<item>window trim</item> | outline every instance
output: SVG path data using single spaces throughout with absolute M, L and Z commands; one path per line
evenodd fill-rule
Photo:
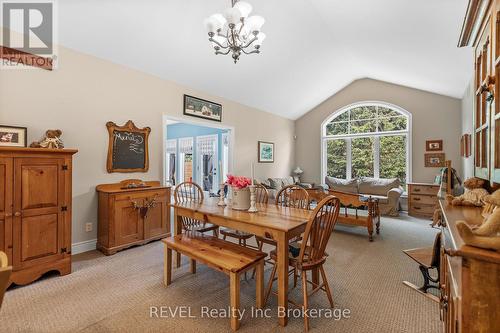
M 358 137 L 374 137 L 400 135 L 406 135 L 407 139 L 407 154 L 406 158 L 407 172 L 406 178 L 407 183 L 412 181 L 412 114 L 401 107 L 387 102 L 379 101 L 361 101 L 345 106 L 328 115 L 328 116 L 321 124 L 320 132 L 321 152 L 321 162 L 320 171 L 322 184 L 324 182 L 327 172 L 327 158 L 326 153 L 327 145 L 327 141 L 333 139 L 345 139 L 350 141 L 351 138 Z M 379 132 L 365 133 L 360 133 L 340 135 L 326 135 L 326 125 L 339 115 L 342 113 L 354 108 L 364 106 L 376 106 L 389 108 L 399 112 L 407 117 L 407 129 L 403 131 L 400 130 L 396 131 Z M 351 145 L 347 144 L 347 162 L 346 179 L 352 179 L 351 158 Z M 377 169 L 375 164 L 379 163 L 375 157 L 374 159 L 374 174 Z M 379 151 L 380 147 L 373 147 Z M 380 140 L 374 140 L 378 142 Z

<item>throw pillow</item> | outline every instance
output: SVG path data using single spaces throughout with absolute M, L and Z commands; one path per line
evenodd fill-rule
M 326 176 L 325 179 L 326 184 L 328 185 L 330 189 L 337 191 L 345 192 L 350 193 L 359 193 L 358 190 L 358 183 L 357 179 L 352 179 L 348 180 L 331 177 Z
M 393 188 L 399 188 L 401 182 L 396 178 L 390 179 L 362 177 L 359 182 L 359 193 L 364 194 L 371 194 L 376 195 L 387 196 L 388 192 Z

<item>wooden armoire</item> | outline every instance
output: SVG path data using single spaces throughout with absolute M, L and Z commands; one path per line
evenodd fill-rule
M 471 112 L 473 117 L 474 129 L 472 135 L 474 146 L 474 173 L 476 177 L 488 180 L 492 183 L 500 183 L 500 103 L 498 99 L 500 95 L 500 0 L 469 0 L 469 2 L 462 29 L 459 42 L 459 47 L 472 46 L 474 54 L 474 76 L 474 108 Z
M 43 274 L 50 271 L 57 271 L 62 275 L 69 274 L 71 270 L 71 233 L 72 177 L 72 156 L 78 150 L 62 149 L 22 148 L 0 147 L 0 250 L 7 254 L 9 263 L 14 268 L 9 282 L 21 285 L 27 284 L 37 279 Z

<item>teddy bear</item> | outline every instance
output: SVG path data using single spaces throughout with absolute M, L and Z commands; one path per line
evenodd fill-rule
M 60 138 L 62 134 L 62 131 L 58 129 L 54 130 L 47 130 L 43 139 L 39 141 L 35 141 L 29 146 L 32 148 L 41 148 L 60 149 L 64 148 L 64 144 Z
M 450 195 L 446 195 L 446 201 L 450 204 L 454 206 L 475 206 L 480 207 L 484 205 L 482 199 L 490 193 L 484 188 L 485 182 L 484 180 L 474 177 L 464 180 L 465 193 L 457 197 Z
M 466 244 L 472 246 L 500 251 L 500 190 L 497 190 L 491 195 L 486 196 L 483 201 L 490 204 L 494 207 L 491 213 L 478 228 L 473 230 L 467 225 L 465 221 L 457 221 L 457 228 L 460 235 Z

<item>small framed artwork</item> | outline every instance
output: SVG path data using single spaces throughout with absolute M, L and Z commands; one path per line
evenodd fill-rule
M 426 151 L 442 151 L 443 149 L 443 140 L 427 140 L 426 143 Z
M 258 141 L 258 162 L 261 163 L 273 163 L 274 161 L 274 143 L 268 142 Z
M 443 153 L 426 153 L 425 156 L 425 167 L 444 167 L 445 165 L 445 154 Z
M 0 146 L 15 147 L 27 147 L 27 127 L 18 127 L 14 126 L 0 125 Z
M 209 101 L 188 95 L 184 95 L 184 107 L 183 114 L 185 115 L 221 122 L 222 120 L 222 105 L 220 104 Z

